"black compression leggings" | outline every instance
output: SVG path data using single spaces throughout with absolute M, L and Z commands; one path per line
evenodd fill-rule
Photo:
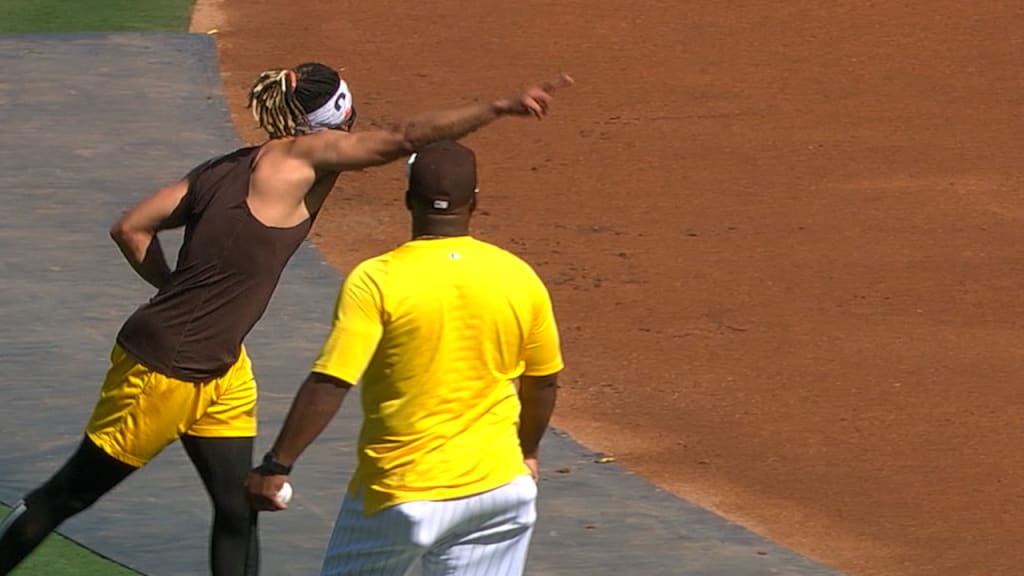
M 107 455 L 86 437 L 76 451 L 56 474 L 25 498 L 0 525 L 0 576 L 6 576 L 51 533 L 66 520 L 89 507 L 137 469 Z M 255 512 L 250 509 L 242 485 L 251 466 L 253 438 L 202 438 L 187 436 L 182 439 L 186 451 L 198 470 L 214 505 L 214 523 L 211 536 L 210 558 L 212 576 L 254 576 L 258 571 L 258 548 Z
M 213 576 L 255 576 L 258 572 L 259 555 L 258 532 L 256 523 L 257 515 L 250 506 L 244 484 L 246 477 L 252 466 L 253 438 L 203 438 L 185 435 L 182 439 L 184 448 L 198 471 L 210 496 L 214 509 L 214 520 L 211 534 L 210 553 L 211 572 Z

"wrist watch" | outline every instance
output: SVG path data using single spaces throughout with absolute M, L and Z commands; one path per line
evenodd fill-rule
M 259 469 L 267 475 L 290 475 L 292 468 L 291 466 L 287 466 L 277 461 L 273 452 L 274 451 L 268 451 L 264 456 Z

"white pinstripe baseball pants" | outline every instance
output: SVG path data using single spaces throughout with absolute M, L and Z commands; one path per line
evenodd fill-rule
M 420 561 L 423 576 L 520 576 L 523 572 L 536 515 L 537 486 L 530 476 L 526 475 L 496 489 L 470 497 L 444 501 L 418 501 L 399 504 L 368 516 L 364 514 L 361 495 L 345 496 L 324 559 L 321 576 L 407 576 Z

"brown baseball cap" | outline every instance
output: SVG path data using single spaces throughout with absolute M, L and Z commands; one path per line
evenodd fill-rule
M 456 212 L 471 204 L 475 197 L 477 186 L 476 163 L 475 152 L 455 141 L 441 141 L 424 146 L 411 155 L 408 162 L 408 180 L 407 203 L 409 208 L 418 207 L 428 212 L 442 214 L 448 214 Z

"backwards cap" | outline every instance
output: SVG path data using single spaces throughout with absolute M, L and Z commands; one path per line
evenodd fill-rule
M 410 207 L 416 206 L 433 213 L 448 214 L 456 212 L 472 203 L 477 192 L 476 157 L 472 150 L 454 141 L 440 141 L 423 147 L 410 156 L 408 163 L 408 188 L 407 197 Z

